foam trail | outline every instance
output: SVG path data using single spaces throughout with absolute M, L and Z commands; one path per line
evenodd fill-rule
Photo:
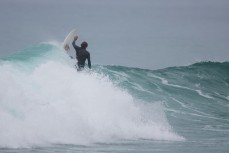
M 229 96 L 227 96 L 226 99 L 229 100 Z
M 155 75 L 150 75 L 153 77 L 161 80 L 162 84 L 163 84 L 174 87 L 179 88 L 190 90 L 194 91 L 200 95 L 200 96 L 210 99 L 214 99 L 214 98 L 206 94 L 203 94 L 201 90 L 197 90 L 187 87 L 182 86 L 169 83 L 168 82 L 166 79 Z
M 214 98 L 206 94 L 203 94 L 201 90 L 196 90 L 197 93 L 202 96 L 209 99 L 214 99 Z

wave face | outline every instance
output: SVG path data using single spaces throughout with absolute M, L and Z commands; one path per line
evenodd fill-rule
M 0 148 L 19 148 L 39 146 L 47 146 L 57 144 L 63 144 L 86 145 L 98 143 L 115 143 L 126 140 L 135 141 L 141 140 L 164 141 L 168 141 L 184 143 L 196 143 L 203 142 L 215 145 L 220 142 L 222 145 L 222 140 L 228 140 L 229 136 L 228 132 L 229 122 L 228 118 L 229 98 L 229 63 L 204 62 L 182 67 L 173 67 L 160 70 L 150 70 L 117 66 L 108 66 L 94 65 L 92 71 L 77 72 L 74 66 L 76 61 L 68 57 L 58 44 L 48 43 L 42 43 L 30 47 L 16 54 L 0 59 L 0 132 Z

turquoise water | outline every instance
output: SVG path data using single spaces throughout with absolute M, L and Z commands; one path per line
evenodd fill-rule
M 196 152 L 200 153 L 207 152 L 228 152 L 229 135 L 229 62 L 203 62 L 181 67 L 173 67 L 157 70 L 153 70 L 111 65 L 93 65 L 93 69 L 78 73 L 75 68 L 75 60 L 68 57 L 57 43 L 41 43 L 29 47 L 15 54 L 0 59 L 0 130 L 0 152 L 24 153 L 29 152 L 39 153 L 48 152 L 120 152 L 177 152 Z

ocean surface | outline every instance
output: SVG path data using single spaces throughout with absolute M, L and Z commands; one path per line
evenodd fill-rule
M 82 72 L 77 72 L 75 67 L 76 61 L 70 58 L 63 50 L 59 42 L 45 42 L 31 45 L 14 54 L 0 58 L 0 153 L 72 153 L 85 152 L 96 153 L 103 152 L 132 153 L 158 152 L 179 153 L 229 153 L 229 62 L 201 62 L 185 66 L 170 67 L 162 69 L 154 70 L 114 65 L 105 65 L 93 64 L 93 70 L 86 69 Z

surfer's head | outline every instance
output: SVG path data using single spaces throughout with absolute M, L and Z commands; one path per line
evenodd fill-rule
M 81 47 L 85 49 L 88 47 L 88 43 L 84 41 L 84 42 L 81 43 Z

